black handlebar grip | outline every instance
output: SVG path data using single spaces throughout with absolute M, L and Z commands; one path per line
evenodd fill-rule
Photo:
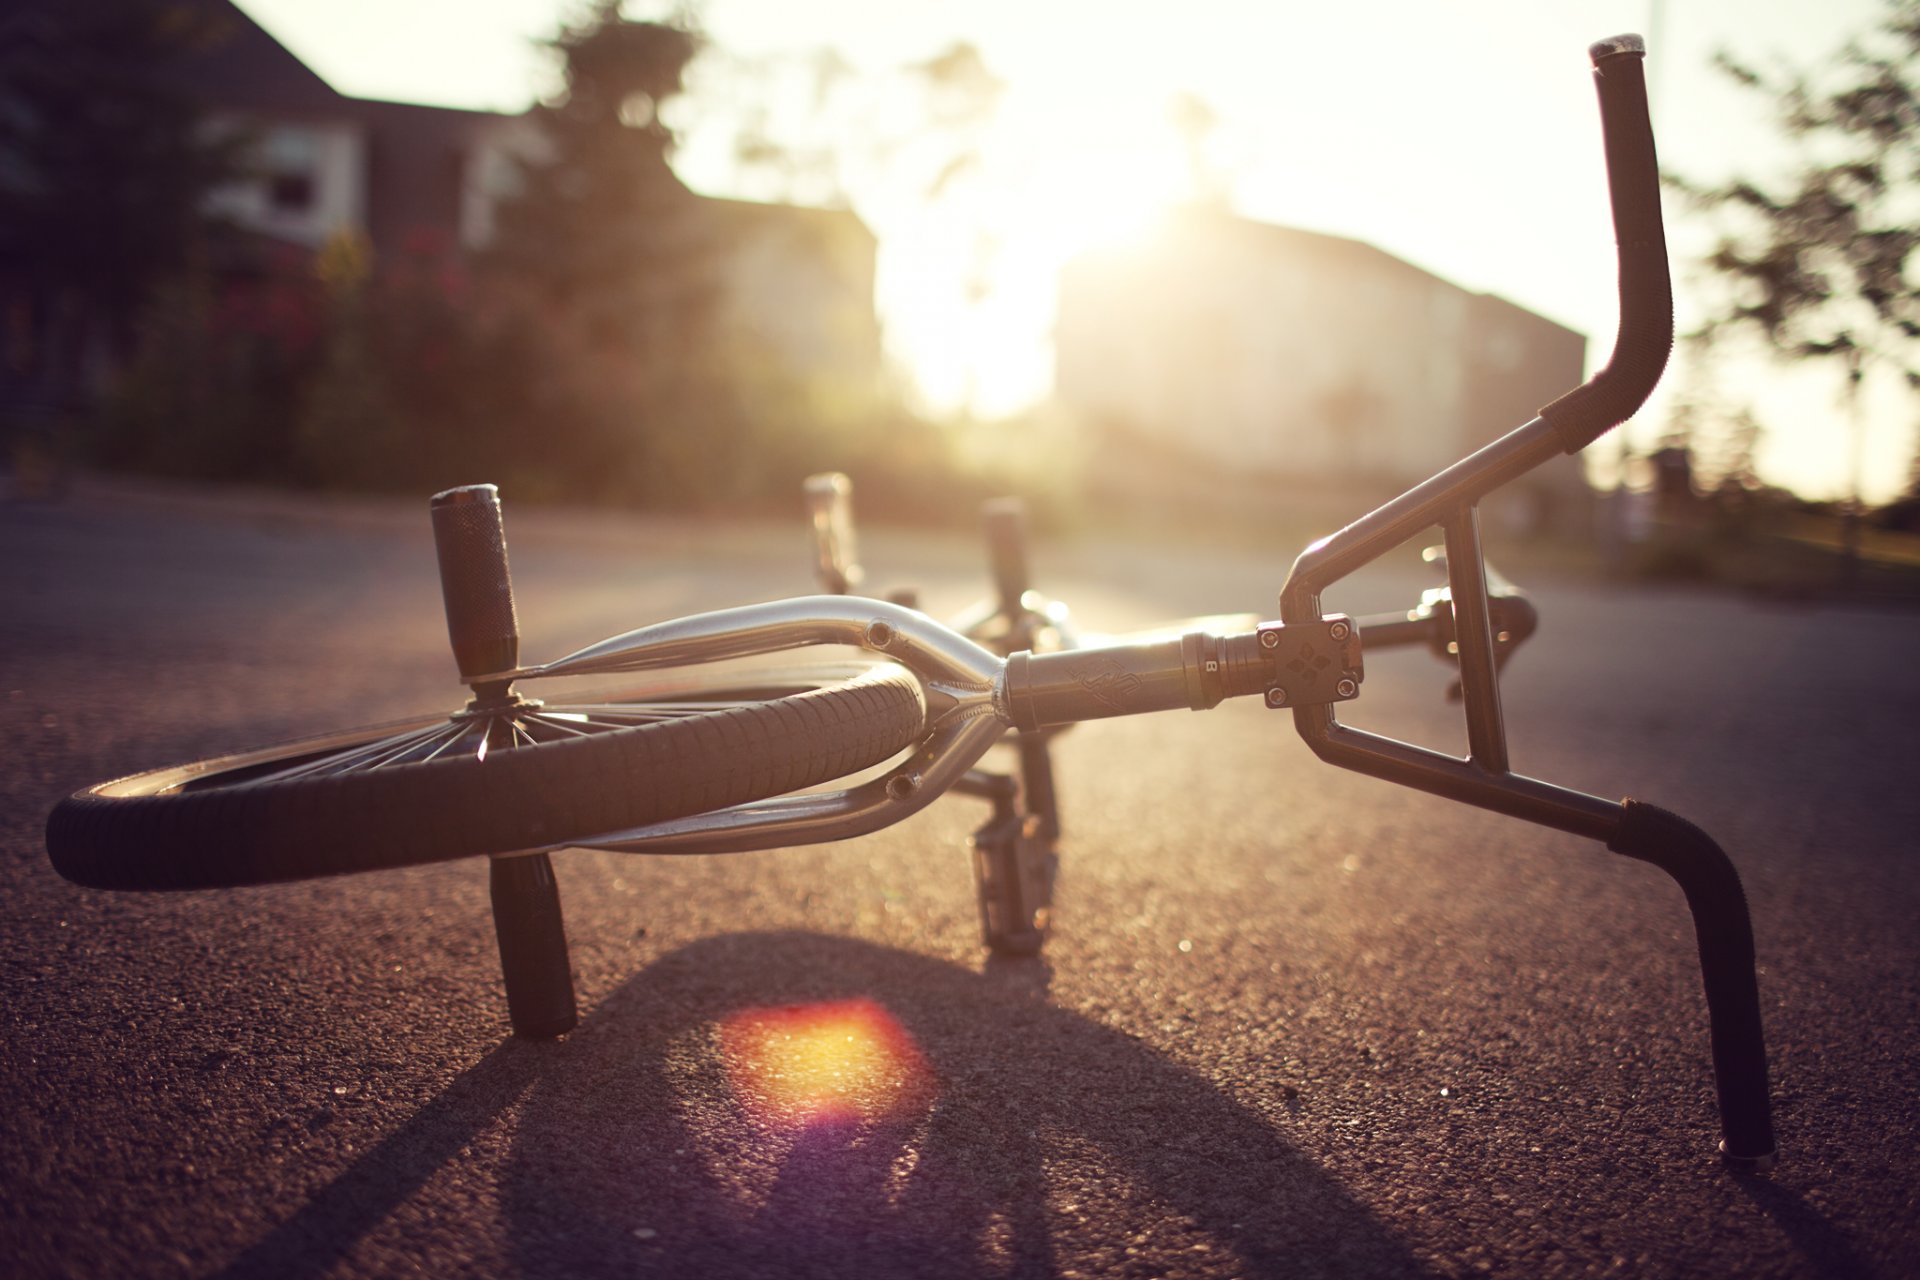
M 518 630 L 498 490 L 493 484 L 456 487 L 432 497 L 431 512 L 450 641 L 462 677 L 468 679 L 514 668 L 518 659 Z
M 1638 35 L 1621 35 L 1590 46 L 1599 100 L 1619 263 L 1620 321 L 1614 351 L 1607 365 L 1589 381 L 1542 409 L 1539 415 L 1554 427 L 1566 452 L 1574 454 L 1637 411 L 1660 380 L 1675 339 L 1671 287 L 1660 202 L 1660 179 L 1646 91 L 1643 42 Z

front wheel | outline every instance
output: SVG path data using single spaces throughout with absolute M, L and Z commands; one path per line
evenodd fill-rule
M 879 763 L 918 740 L 926 717 L 918 680 L 900 667 L 883 664 L 849 674 L 828 668 L 730 688 L 696 676 L 613 697 L 553 704 L 514 699 L 498 706 L 356 730 L 134 775 L 84 789 L 58 804 L 48 820 L 47 844 L 55 868 L 74 883 L 113 889 L 195 889 L 267 883 L 554 846 L 761 799 L 827 781 Z

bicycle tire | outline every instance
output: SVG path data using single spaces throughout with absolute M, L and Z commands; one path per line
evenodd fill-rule
M 803 789 L 869 767 L 913 744 L 923 731 L 926 705 L 918 680 L 898 665 L 878 664 L 848 675 L 843 667 L 816 669 L 776 689 L 757 683 L 733 691 L 686 681 L 659 701 L 614 703 L 641 721 L 586 733 L 587 720 L 543 708 L 532 718 L 563 721 L 545 740 L 396 763 L 377 761 L 378 753 L 407 740 L 423 751 L 431 725 L 459 725 L 460 718 L 424 717 L 139 773 L 83 789 L 58 804 L 47 820 L 47 846 L 53 865 L 67 880 L 101 889 L 175 890 L 255 885 L 550 847 Z M 742 699 L 733 705 L 710 706 L 728 692 Z

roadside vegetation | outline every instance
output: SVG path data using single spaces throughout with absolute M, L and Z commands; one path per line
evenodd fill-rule
M 672 172 L 671 108 L 703 37 L 686 24 L 626 21 L 607 3 L 555 36 L 565 89 L 529 115 L 539 139 L 516 191 L 496 209 L 498 234 L 477 254 L 423 235 L 379 261 L 365 239 L 341 233 L 317 254 L 252 235 L 221 217 L 212 195 L 249 171 L 245 136 L 219 136 L 174 65 L 198 36 L 179 6 L 152 0 L 88 0 L 68 6 L 29 6 L 0 47 L 0 153 L 16 161 L 0 170 L 0 263 L 27 263 L 28 285 L 58 318 L 45 336 L 59 367 L 5 430 L 18 479 L 46 483 L 73 465 L 178 477 L 330 489 L 416 492 L 484 477 L 522 497 L 676 510 L 791 508 L 802 475 L 828 468 L 854 469 L 872 514 L 905 522 L 968 519 L 982 497 L 1017 480 L 955 447 L 957 433 L 919 415 L 876 357 L 869 377 L 801 370 L 720 323 L 715 262 L 726 247 L 714 202 L 697 199 Z
M 1920 0 L 1886 0 L 1878 20 L 1825 65 L 1758 67 L 1722 55 L 1717 65 L 1770 113 L 1781 135 L 1785 162 L 1762 174 L 1737 174 L 1710 181 L 1669 174 L 1668 183 L 1689 209 L 1710 222 L 1716 237 L 1703 262 L 1705 317 L 1686 337 L 1703 372 L 1684 398 L 1665 445 L 1698 463 L 1689 503 L 1668 503 L 1657 539 L 1649 541 L 1644 570 L 1657 575 L 1716 578 L 1790 593 L 1826 583 L 1850 590 L 1911 592 L 1920 552 L 1920 437 L 1904 494 L 1872 511 L 1860 499 L 1867 402 L 1877 391 L 1920 408 L 1920 139 Z M 1836 394 L 1832 448 L 1851 457 L 1850 494 L 1835 503 L 1809 503 L 1764 484 L 1753 467 L 1761 430 L 1754 406 L 1713 374 L 1756 351 L 1781 364 L 1828 372 Z

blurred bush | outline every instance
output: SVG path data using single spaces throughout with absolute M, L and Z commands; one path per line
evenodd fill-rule
M 673 362 L 634 360 L 625 346 L 597 340 L 587 320 L 502 278 L 475 277 L 450 254 L 425 247 L 377 271 L 363 242 L 340 236 L 312 261 L 289 254 L 259 279 L 216 286 L 204 275 L 188 275 L 157 291 L 141 318 L 136 357 L 103 406 L 87 451 L 101 465 L 165 475 L 343 489 L 416 492 L 484 479 L 508 485 L 522 500 L 606 503 L 672 510 L 789 511 L 803 475 L 826 468 L 851 471 L 860 483 L 863 513 L 914 523 L 968 519 L 980 499 L 1010 479 L 987 463 L 965 464 L 949 430 L 913 417 L 889 388 L 802 374 L 777 355 L 747 345 L 694 344 Z

